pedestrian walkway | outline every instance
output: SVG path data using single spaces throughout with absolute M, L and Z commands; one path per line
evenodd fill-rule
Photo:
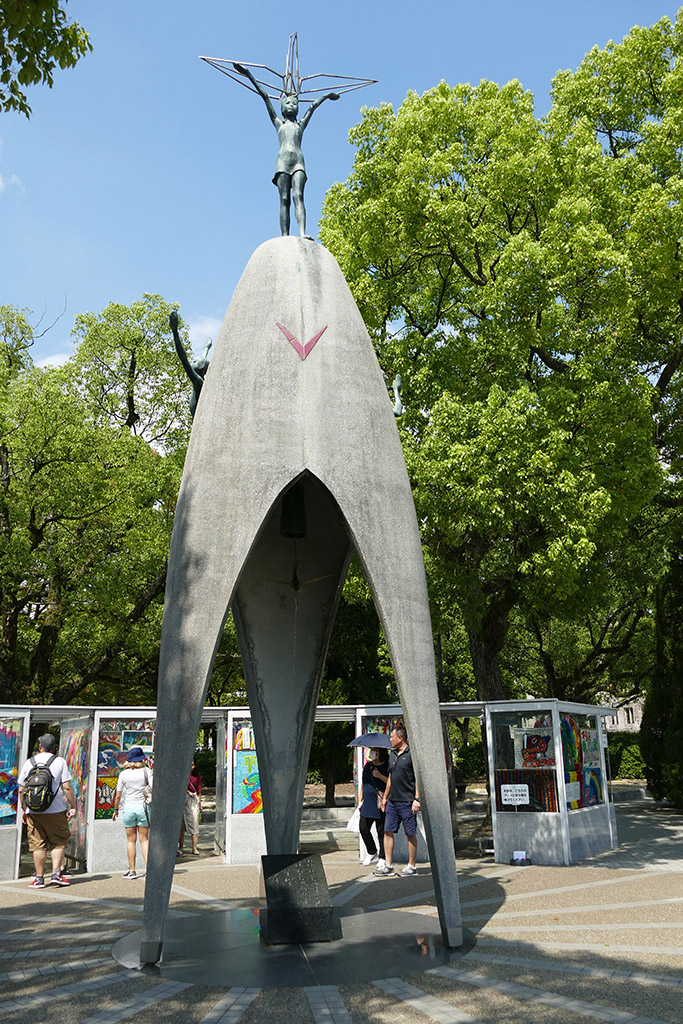
M 113 943 L 139 928 L 144 881 L 128 882 L 117 876 L 76 876 L 71 887 L 29 891 L 26 879 L 0 885 L 0 1024 L 43 1024 L 58 1018 L 60 1024 L 111 1024 L 122 1021 L 149 1024 L 258 1024 L 266 1020 L 291 1024 L 569 1024 L 611 1021 L 620 1024 L 683 1024 L 683 815 L 647 802 L 616 807 L 622 848 L 572 867 L 514 867 L 494 864 L 492 859 L 460 858 L 458 863 L 464 924 L 477 942 L 449 963 L 430 943 L 415 935 L 413 968 L 407 973 L 387 970 L 370 981 L 359 981 L 352 970 L 338 985 L 274 986 L 266 975 L 257 984 L 189 984 L 161 976 L 158 972 L 126 971 L 110 956 Z M 359 865 L 357 853 L 344 839 L 322 857 L 334 904 L 351 912 L 389 910 L 436 917 L 430 871 L 425 867 L 414 877 L 377 878 Z M 169 916 L 175 927 L 191 926 L 198 913 L 209 915 L 256 907 L 259 871 L 253 866 L 224 866 L 217 857 L 203 856 L 177 865 Z

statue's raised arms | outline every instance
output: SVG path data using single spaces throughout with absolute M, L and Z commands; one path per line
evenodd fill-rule
M 209 365 L 208 354 L 212 344 L 211 339 L 207 341 L 202 358 L 191 362 L 188 357 L 179 334 L 179 318 L 176 310 L 172 310 L 169 317 L 169 322 L 174 339 L 175 348 L 182 365 L 193 386 L 193 392 L 189 400 L 189 407 L 192 418 L 194 418 L 205 377 Z
M 338 100 L 341 94 L 372 84 L 375 80 L 330 75 L 319 73 L 301 78 L 299 72 L 298 41 L 296 33 L 290 36 L 285 73 L 280 74 L 264 65 L 207 57 L 200 58 L 231 78 L 255 92 L 263 99 L 270 118 L 277 132 L 280 146 L 273 181 L 278 189 L 280 200 L 280 227 L 282 235 L 288 235 L 290 226 L 290 206 L 293 198 L 298 229 L 302 237 L 306 235 L 306 215 L 304 203 L 304 190 L 306 179 L 305 164 L 301 146 L 303 133 L 316 109 L 326 100 Z M 281 115 L 277 114 L 271 100 L 279 98 Z M 308 104 L 308 108 L 299 121 L 299 104 Z M 326 91 L 328 85 L 334 85 L 334 90 Z M 252 67 L 260 77 L 255 77 Z

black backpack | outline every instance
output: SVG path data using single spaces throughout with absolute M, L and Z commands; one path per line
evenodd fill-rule
M 24 804 L 25 808 L 34 813 L 44 812 L 50 807 L 56 795 L 56 791 L 53 791 L 54 778 L 49 768 L 58 755 L 54 753 L 44 765 L 38 765 L 34 756 L 30 758 L 32 766 L 25 781 Z

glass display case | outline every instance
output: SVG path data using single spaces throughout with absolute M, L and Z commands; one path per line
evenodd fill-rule
M 442 715 L 447 717 L 485 714 L 495 855 L 498 862 L 506 863 L 521 849 L 536 864 L 570 864 L 618 846 L 616 821 L 610 789 L 603 718 L 614 714 L 612 708 L 545 700 L 451 703 L 442 705 Z M 61 724 L 60 750 L 71 768 L 79 812 L 68 856 L 94 873 L 126 868 L 122 823 L 113 820 L 113 800 L 121 764 L 130 745 L 141 745 L 152 763 L 155 752 L 155 707 L 66 708 L 0 706 L 0 880 L 19 876 L 22 821 L 17 822 L 17 772 L 28 756 L 29 724 Z M 257 863 L 266 846 L 258 761 L 248 708 L 204 708 L 203 721 L 217 724 L 216 847 L 223 852 L 226 863 Z M 397 704 L 318 708 L 316 721 L 355 721 L 357 735 L 366 732 L 387 733 L 404 719 Z M 450 771 L 453 759 L 443 736 L 433 750 Z M 356 781 L 361 776 L 366 750 L 358 747 L 355 762 Z M 427 860 L 427 846 L 420 833 L 418 859 Z
M 108 718 L 100 717 L 98 722 L 97 739 L 97 784 L 96 788 L 94 818 L 112 820 L 114 813 L 114 798 L 121 767 L 126 759 L 126 752 L 133 746 L 140 746 L 146 754 L 149 765 L 153 766 L 155 719 L 155 714 L 149 716 Z
M 0 710 L 0 880 L 8 880 L 18 875 L 21 841 L 21 815 L 17 819 L 18 796 L 18 772 L 28 756 L 28 735 L 29 711 L 17 711 L 9 708 Z
M 18 802 L 18 785 L 17 780 L 21 757 L 22 736 L 24 727 L 24 717 L 0 717 L 0 827 L 15 826 Z
M 520 852 L 536 864 L 571 864 L 618 845 L 615 819 L 604 781 L 606 777 L 602 719 L 611 709 L 554 701 L 505 701 L 486 704 L 487 741 L 491 754 L 489 765 L 495 854 L 496 861 L 504 863 L 519 858 Z
M 229 710 L 225 734 L 224 783 L 225 797 L 225 816 L 224 821 L 225 835 L 223 848 L 226 863 L 242 864 L 259 862 L 260 858 L 266 851 L 262 793 L 257 753 L 251 718 L 245 709 Z
M 156 708 L 128 708 L 123 707 L 115 709 L 96 710 L 94 714 L 92 763 L 96 772 L 90 772 L 90 784 L 93 788 L 88 807 L 86 843 L 88 871 L 95 872 L 125 869 L 127 864 L 122 818 L 114 819 L 114 799 L 119 775 L 126 760 L 126 753 L 133 746 L 141 746 L 150 764 L 153 768 L 155 737 Z

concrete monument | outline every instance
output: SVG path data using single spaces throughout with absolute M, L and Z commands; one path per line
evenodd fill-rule
M 419 781 L 442 936 L 449 947 L 462 945 L 462 931 L 427 593 L 419 530 L 394 414 L 370 338 L 343 275 L 331 254 L 313 240 L 284 236 L 263 243 L 252 256 L 235 291 L 217 340 L 196 411 L 177 507 L 169 560 L 160 655 L 153 816 L 143 918 L 141 962 L 154 963 L 160 959 L 186 783 L 214 659 L 228 611 L 232 607 L 239 639 L 259 759 L 268 855 L 297 855 L 307 762 L 324 661 L 349 562 L 355 550 L 362 565 L 387 639 Z

